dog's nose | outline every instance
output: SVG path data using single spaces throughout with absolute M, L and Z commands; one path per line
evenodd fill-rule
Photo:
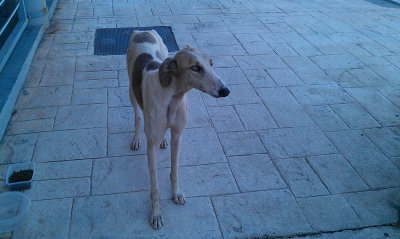
M 218 92 L 219 96 L 221 97 L 225 97 L 229 95 L 230 91 L 227 87 L 223 87 L 225 88 L 221 88 Z

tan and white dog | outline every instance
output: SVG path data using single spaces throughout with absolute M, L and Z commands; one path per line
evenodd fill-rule
M 210 57 L 198 49 L 188 46 L 180 51 L 172 58 L 168 58 L 168 50 L 161 38 L 155 30 L 151 31 L 134 31 L 131 36 L 127 56 L 127 64 L 130 83 L 130 98 L 135 114 L 135 132 L 131 148 L 136 151 L 140 145 L 140 121 L 139 106 L 143 112 L 145 133 L 147 140 L 147 152 L 151 186 L 151 197 L 152 209 L 150 219 L 151 226 L 158 231 L 163 225 L 162 214 L 160 204 L 157 174 L 157 153 L 158 147 L 164 148 L 168 145 L 165 135 L 167 129 L 171 128 L 171 174 L 170 174 L 172 198 L 175 203 L 182 205 L 186 203 L 184 196 L 178 185 L 178 164 L 181 135 L 188 122 L 188 102 L 186 93 L 195 88 L 215 97 L 226 97 L 231 92 L 214 72 Z

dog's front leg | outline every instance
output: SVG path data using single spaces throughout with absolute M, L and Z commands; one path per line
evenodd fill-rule
M 152 209 L 150 218 L 150 222 L 151 226 L 155 229 L 158 230 L 162 227 L 164 223 L 163 221 L 160 203 L 160 195 L 158 187 L 157 170 L 157 160 L 156 156 L 157 150 L 159 146 L 159 143 L 155 144 L 151 141 L 148 140 L 147 148 L 148 160 L 149 172 L 150 176 L 151 188 L 150 200 L 151 198 Z
M 180 149 L 181 140 L 181 136 L 182 132 L 180 131 L 176 131 L 171 129 L 171 172 L 170 176 L 171 184 L 172 198 L 175 204 L 183 205 L 187 202 L 186 201 L 182 192 L 179 187 L 178 180 L 178 165 Z

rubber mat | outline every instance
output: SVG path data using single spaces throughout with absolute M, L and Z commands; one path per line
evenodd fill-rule
M 143 31 L 155 29 L 159 35 L 160 35 L 168 49 L 169 52 L 174 52 L 179 50 L 179 49 L 172 31 L 172 28 L 167 26 L 157 26 L 155 27 L 143 27 L 121 28 L 108 28 L 96 29 L 95 33 L 94 48 L 94 55 L 122 55 L 126 54 L 129 45 L 129 41 L 131 34 L 134 30 L 139 30 Z

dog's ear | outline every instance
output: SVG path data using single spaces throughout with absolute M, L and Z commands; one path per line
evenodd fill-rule
M 191 49 L 192 47 L 188 44 L 186 44 L 186 48 Z
M 175 59 L 171 58 L 168 58 L 163 61 L 163 62 L 160 66 L 160 70 L 165 73 L 173 73 L 177 67 L 177 62 Z
M 171 84 L 172 80 L 172 76 L 176 70 L 177 66 L 177 62 L 175 59 L 171 58 L 166 58 L 160 66 L 159 69 L 159 79 L 162 87 L 167 87 Z

